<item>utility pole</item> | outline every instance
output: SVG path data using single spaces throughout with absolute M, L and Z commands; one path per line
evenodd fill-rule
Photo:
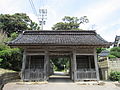
M 43 25 L 45 25 L 46 21 L 45 21 L 47 18 L 47 9 L 39 9 L 39 19 L 38 17 L 41 28 L 42 31 L 43 29 Z

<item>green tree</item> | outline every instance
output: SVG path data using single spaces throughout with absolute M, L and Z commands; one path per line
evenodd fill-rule
M 7 34 L 9 37 L 11 33 L 16 32 L 23 30 L 35 30 L 39 29 L 39 28 L 38 24 L 32 21 L 29 17 L 30 16 L 28 16 L 24 13 L 16 13 L 12 15 L 8 14 L 0 14 L 0 29 L 7 33 Z
M 96 51 L 97 49 L 97 53 L 102 53 L 100 52 L 107 49 L 105 48 L 97 48 Z
M 111 47 L 110 54 L 118 58 L 120 58 L 120 47 L 113 47 L 112 49 Z
M 67 58 L 63 57 L 64 58 L 60 57 L 62 58 L 55 58 L 51 59 L 51 62 L 54 64 L 56 72 L 57 71 L 61 71 L 65 69 L 67 69 L 65 70 L 69 69 L 69 64 L 70 66 L 69 62 L 69 58 L 65 57 Z M 64 68 L 64 66 L 65 66 L 65 67 Z
M 80 18 L 75 17 L 65 16 L 62 20 L 64 21 L 60 22 L 59 22 L 55 24 L 52 28 L 54 30 L 79 30 L 80 23 L 81 24 L 88 23 L 89 21 L 87 18 L 87 16 L 84 16 L 79 19 Z
M 39 30 L 40 28 L 37 23 L 33 22 L 31 22 L 30 27 L 29 29 L 32 30 Z
M 0 68 L 3 68 L 15 70 L 19 71 L 21 69 L 22 57 L 22 50 L 17 48 L 15 48 L 11 49 L 9 46 L 5 45 L 5 42 L 12 40 L 16 38 L 18 34 L 14 33 L 11 34 L 9 38 L 7 37 L 6 33 L 1 30 L 0 33 Z
M 0 45 L 4 45 L 4 43 L 8 38 L 6 33 L 1 30 L 0 31 Z
M 12 48 L 7 48 L 7 49 L 0 51 L 0 68 L 2 68 L 14 70 L 19 71 L 21 69 L 22 57 L 22 53 L 20 49 L 16 48 L 10 49 Z
M 9 36 L 10 40 L 13 40 L 17 38 L 18 37 L 18 33 L 14 32 L 15 33 L 11 33 L 10 38 Z

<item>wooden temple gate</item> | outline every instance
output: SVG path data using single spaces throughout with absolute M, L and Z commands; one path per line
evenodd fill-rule
M 106 48 L 110 46 L 110 43 L 106 41 L 99 35 L 94 31 L 86 30 L 64 30 L 52 31 L 48 30 L 34 31 L 28 30 L 30 31 L 25 31 L 14 40 L 9 42 L 8 45 L 12 47 L 19 47 L 24 49 L 23 60 L 22 68 L 22 72 L 21 77 L 23 81 L 36 81 L 47 80 L 49 79 L 50 71 L 51 71 L 50 64 L 50 57 L 52 57 L 52 55 L 64 56 L 67 55 L 70 59 L 71 64 L 70 65 L 70 76 L 73 81 L 86 80 L 99 80 L 99 73 L 98 69 L 97 60 L 96 48 Z
M 39 81 L 48 80 L 49 78 L 51 66 L 50 68 L 50 57 L 55 56 L 68 56 L 70 59 L 70 77 L 73 81 L 86 80 L 99 80 L 99 76 L 97 62 L 96 49 L 92 48 L 87 48 L 81 49 L 83 48 L 75 49 L 76 50 L 67 49 L 67 50 L 59 48 L 58 50 L 53 48 L 51 51 L 51 49 L 46 50 L 36 49 L 31 49 L 27 48 L 29 49 L 25 49 L 23 57 L 22 73 L 21 78 L 22 76 L 22 80 L 27 81 Z

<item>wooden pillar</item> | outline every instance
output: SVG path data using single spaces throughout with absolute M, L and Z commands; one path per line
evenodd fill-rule
M 24 50 L 23 55 L 22 65 L 21 74 L 21 79 L 24 80 L 24 73 L 26 61 L 26 50 Z
M 44 80 L 47 80 L 48 78 L 48 73 L 49 75 L 48 71 L 48 67 L 49 59 L 48 51 L 46 49 L 45 53 L 44 66 Z
M 74 77 L 73 72 L 74 74 L 73 66 L 74 68 L 73 61 L 73 54 L 71 52 L 70 59 L 70 64 L 71 62 L 70 66 L 71 70 L 70 72 L 71 76 L 70 74 L 71 77 L 71 80 L 74 80 Z
M 100 80 L 99 76 L 99 72 L 98 63 L 97 57 L 96 48 L 94 48 L 94 57 L 95 67 L 97 80 Z
M 49 56 L 49 52 L 47 50 L 46 54 L 47 52 L 47 56 L 46 61 L 47 59 L 46 64 L 46 73 L 47 77 L 46 80 L 50 79 L 49 78 L 49 76 L 50 70 L 49 72 L 50 67 L 50 63 Z
M 27 60 L 28 64 L 28 71 L 27 75 L 29 79 L 30 82 L 32 78 L 30 77 L 31 71 L 31 67 L 30 69 L 31 65 L 31 56 L 29 56 Z
M 88 64 L 89 62 L 89 68 L 91 71 L 91 61 L 90 57 L 88 57 L 89 61 Z
M 74 83 L 77 79 L 77 71 L 76 58 L 76 52 L 77 51 L 73 50 L 73 69 L 74 75 L 73 73 L 74 77 L 73 76 L 74 79 Z

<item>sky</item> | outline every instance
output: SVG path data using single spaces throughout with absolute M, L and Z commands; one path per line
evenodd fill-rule
M 89 23 L 80 25 L 80 28 L 84 30 L 96 30 L 97 33 L 101 35 L 104 39 L 110 42 L 113 42 L 115 38 L 116 35 L 119 35 L 120 37 L 120 0 L 32 0 L 34 4 L 38 15 L 39 15 L 39 9 L 43 8 L 47 9 L 47 16 L 46 25 L 44 26 L 44 30 L 51 30 L 51 27 L 58 22 L 62 21 L 62 18 L 65 16 L 72 16 L 77 17 L 79 18 L 83 16 L 87 16 L 89 20 Z M 0 0 L 0 14 L 6 14 L 23 13 L 27 13 L 27 14 L 33 21 L 38 22 L 37 16 L 35 14 L 30 5 L 29 0 Z

